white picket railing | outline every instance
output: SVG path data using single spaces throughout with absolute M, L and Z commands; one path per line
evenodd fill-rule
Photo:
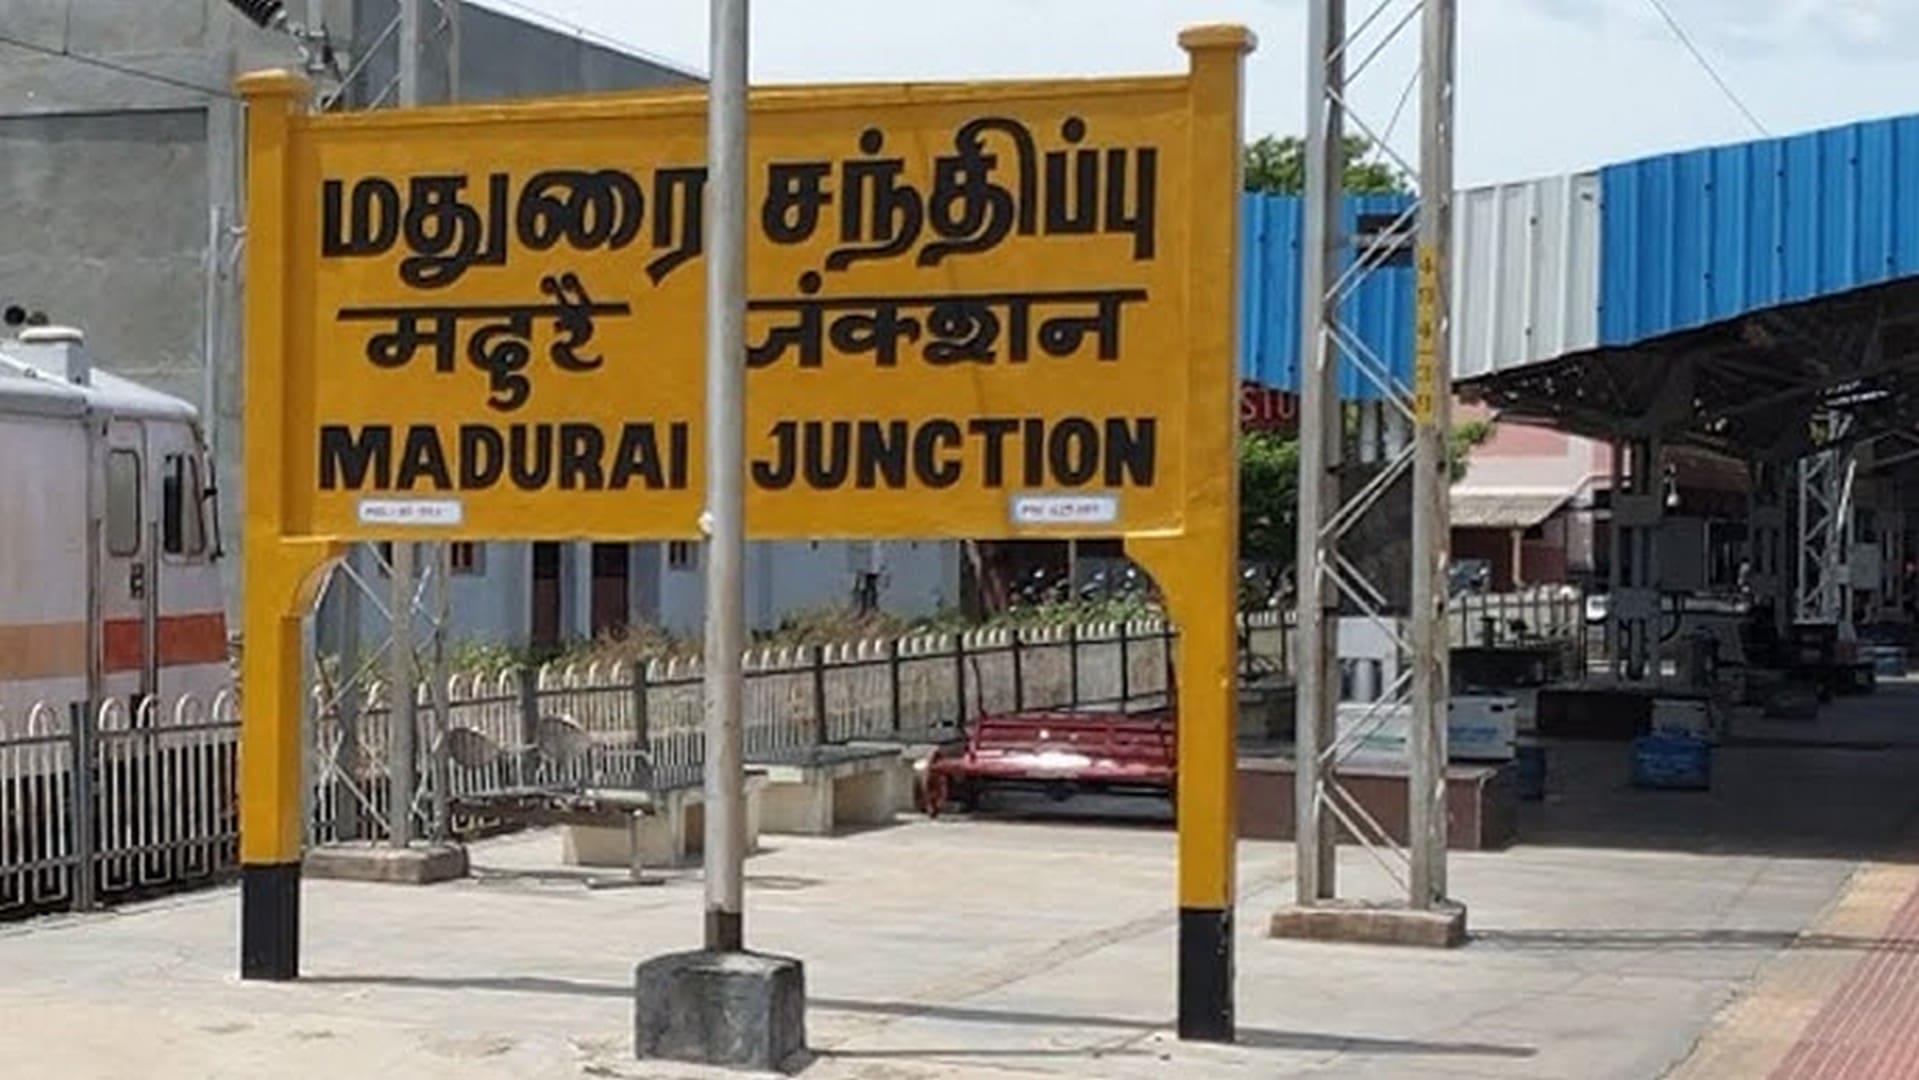
M 88 908 L 103 900 L 214 878 L 233 866 L 237 857 L 238 715 L 234 695 L 224 692 L 209 702 L 188 694 L 167 700 L 147 697 L 132 712 L 123 700 L 109 700 L 93 710 L 38 703 L 17 719 L 0 712 L 0 916 L 59 908 Z
M 237 694 L 226 691 L 208 702 L 192 696 L 105 703 L 90 711 L 65 703 L 40 703 L 15 716 L 0 710 L 0 917 L 77 907 L 220 878 L 237 867 L 239 718 Z M 1141 620 L 865 640 L 817 647 L 757 649 L 746 656 L 747 755 L 766 760 L 832 743 L 950 738 L 970 716 L 1017 709 L 1142 705 L 1165 701 L 1174 634 L 1161 620 Z M 448 828 L 454 808 L 494 793 L 591 784 L 696 784 L 702 763 L 700 664 L 690 659 L 543 666 L 535 670 L 457 673 L 448 682 L 443 726 L 424 687 L 419 701 L 421 801 L 413 809 L 428 830 Z M 310 717 L 310 837 L 314 842 L 384 834 L 389 715 L 386 687 L 374 682 L 349 701 L 315 691 Z M 1241 648 L 1250 668 L 1284 669 L 1290 627 L 1276 612 L 1241 617 Z
M 948 738 L 975 714 L 1020 709 L 1151 703 L 1165 697 L 1173 632 L 1158 619 L 877 639 L 812 647 L 754 649 L 745 656 L 745 739 L 749 760 L 785 759 L 823 745 L 869 740 Z M 629 663 L 548 664 L 537 669 L 455 673 L 446 686 L 447 716 L 443 731 L 427 687 L 418 689 L 418 776 L 446 788 L 443 804 L 425 795 L 414 809 L 426 831 L 449 828 L 452 809 L 486 796 L 560 787 L 696 784 L 702 764 L 701 664 L 678 658 Z M 385 833 L 390 710 L 385 684 L 374 682 L 349 702 L 316 691 L 313 700 L 318 754 L 312 835 L 316 842 Z M 1259 615 L 1249 625 L 1262 632 L 1278 622 Z

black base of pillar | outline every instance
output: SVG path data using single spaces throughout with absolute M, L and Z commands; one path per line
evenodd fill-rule
M 705 939 L 707 951 L 721 953 L 739 952 L 743 950 L 743 918 L 741 913 L 709 908 L 706 913 L 705 930 Z
M 247 865 L 242 868 L 241 897 L 241 978 L 251 980 L 294 980 L 299 973 L 300 892 L 301 863 Z
M 1178 1036 L 1183 1040 L 1229 1043 L 1235 1040 L 1234 1006 L 1233 922 L 1231 909 L 1181 908 L 1179 912 L 1178 975 Z

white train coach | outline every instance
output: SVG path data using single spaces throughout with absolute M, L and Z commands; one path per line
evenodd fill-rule
M 195 408 L 188 403 L 93 367 L 79 331 L 40 325 L 0 338 L 0 738 L 20 734 L 36 705 L 59 710 L 117 700 L 138 717 L 141 701 L 172 702 L 186 695 L 208 703 L 232 688 L 220 567 L 221 544 L 208 461 Z

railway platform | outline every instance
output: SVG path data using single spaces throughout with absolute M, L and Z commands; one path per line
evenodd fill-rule
M 1473 940 L 1447 951 L 1275 941 L 1263 935 L 1268 915 L 1291 898 L 1290 845 L 1243 841 L 1240 851 L 1238 1044 L 1181 1044 L 1171 1034 L 1174 971 L 1173 838 L 1163 802 L 1004 800 L 990 814 L 950 816 L 835 837 L 773 836 L 748 864 L 748 943 L 807 960 L 812 1079 L 839 1080 L 1204 1077 L 1728 1078 L 1919 1075 L 1912 1012 L 1919 989 L 1919 854 L 1911 827 L 1919 805 L 1919 683 L 1887 682 L 1876 695 L 1833 702 L 1812 725 L 1755 720 L 1720 748 L 1711 792 L 1634 791 L 1618 745 L 1569 742 L 1554 755 L 1546 802 L 1522 804 L 1519 841 L 1506 851 L 1455 853 L 1453 892 L 1473 907 Z M 474 844 L 469 879 L 423 888 L 330 881 L 308 882 L 305 979 L 295 984 L 243 984 L 234 977 L 238 900 L 230 889 L 0 927 L 0 1059 L 26 1076 L 182 1078 L 347 1076 L 692 1078 L 719 1074 L 631 1058 L 633 965 L 698 940 L 702 895 L 697 870 L 664 872 L 653 886 L 562 864 L 558 831 L 538 830 Z M 1341 868 L 1359 883 L 1369 860 L 1348 848 Z

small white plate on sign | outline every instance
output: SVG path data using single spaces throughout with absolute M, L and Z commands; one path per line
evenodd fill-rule
M 1110 524 L 1118 519 L 1118 496 L 1104 494 L 1084 495 L 1052 495 L 1024 494 L 1013 496 L 1010 514 L 1014 523 L 1020 525 L 1065 525 Z
M 463 503 L 456 499 L 407 499 L 363 498 L 358 503 L 358 521 L 364 525 L 428 527 L 447 527 L 460 525 L 463 521 Z

